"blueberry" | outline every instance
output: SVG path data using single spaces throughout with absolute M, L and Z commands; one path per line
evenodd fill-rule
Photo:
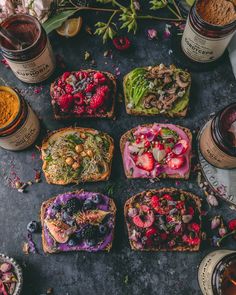
M 89 239 L 91 240 L 87 240 L 86 243 L 88 246 L 92 247 L 96 245 L 97 243 L 95 239 Z
M 92 196 L 92 201 L 96 204 L 97 204 L 101 203 L 101 199 L 102 200 L 100 195 L 96 194 L 97 195 Z
M 102 224 L 100 225 L 99 226 L 99 232 L 102 236 L 106 234 L 108 230 L 107 226 Z
M 27 225 L 27 229 L 30 233 L 34 233 L 37 232 L 37 231 L 39 227 L 37 221 L 32 221 Z
M 83 208 L 85 210 L 89 210 L 94 209 L 95 206 L 94 205 L 93 201 L 89 199 L 87 199 L 84 201 Z
M 76 238 L 70 238 L 68 242 L 68 245 L 71 247 L 76 246 L 78 243 L 78 239 Z

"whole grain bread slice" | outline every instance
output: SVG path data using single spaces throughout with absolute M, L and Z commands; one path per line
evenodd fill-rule
M 107 98 L 112 101 L 110 110 L 103 114 L 96 114 L 96 116 L 88 114 L 84 114 L 83 116 L 76 114 L 68 114 L 61 112 L 58 106 L 54 103 L 53 102 L 55 98 L 54 97 L 53 91 L 54 87 L 56 84 L 57 80 L 56 80 L 51 84 L 50 89 L 51 101 L 54 117 L 57 120 L 63 120 L 77 118 L 114 118 L 115 114 L 115 105 L 117 89 L 117 85 L 115 76 L 109 72 L 101 71 L 100 72 L 102 73 L 112 82 L 111 97 Z M 95 72 L 97 71 L 92 69 L 88 69 L 82 71 L 86 72 Z M 73 73 L 75 72 L 70 72 Z
M 129 108 L 128 106 L 129 102 L 129 98 L 127 97 L 126 90 L 126 85 L 129 74 L 129 73 L 125 75 L 123 79 L 123 85 L 125 101 L 125 106 L 127 114 L 133 115 L 136 116 L 147 116 L 164 115 L 170 117 L 186 117 L 188 109 L 188 104 L 185 109 L 184 109 L 180 112 L 176 113 L 162 112 L 164 113 L 155 114 L 151 114 L 144 111 L 146 110 L 138 110 L 134 108 Z M 187 91 L 190 92 L 190 90 L 191 84 L 190 84 Z M 143 67 L 144 69 L 148 69 L 148 67 Z
M 57 197 L 58 196 L 55 196 L 42 203 L 40 211 L 40 219 L 42 227 L 42 243 L 43 251 L 46 253 L 52 254 L 53 253 L 57 253 L 61 252 L 55 247 L 57 246 L 52 246 L 48 245 L 45 235 L 44 227 L 45 225 L 45 220 L 46 212 L 47 210 Z M 116 214 L 116 206 L 114 202 L 110 197 L 109 199 L 109 210 L 112 214 L 113 217 L 114 215 L 113 223 L 114 221 L 114 228 L 113 226 L 112 236 L 114 237 L 115 222 L 116 220 L 115 218 Z M 110 244 L 106 245 L 108 246 L 102 251 L 106 251 L 108 252 L 111 250 L 113 241 L 113 239 Z M 75 193 L 79 194 L 85 190 L 78 190 L 80 191 L 74 191 L 70 193 Z
M 52 140 L 56 141 L 55 140 L 64 134 L 69 132 L 73 133 L 74 132 L 88 132 L 94 134 L 99 133 L 99 131 L 91 128 L 77 127 L 65 127 L 67 128 L 62 128 L 54 131 L 48 134 L 48 136 L 43 140 L 41 148 L 41 155 L 43 163 L 42 169 L 44 173 L 47 182 L 51 184 L 66 185 L 70 183 L 75 183 L 77 184 L 79 182 L 73 181 L 64 182 L 64 181 L 59 179 L 57 180 L 52 178 L 46 169 L 47 167 L 47 161 L 45 160 L 46 156 L 47 156 L 45 151 L 46 151 L 49 145 L 49 141 Z M 104 181 L 109 179 L 111 173 L 111 169 L 114 150 L 114 141 L 112 137 L 105 133 L 102 133 L 107 136 L 106 137 L 106 138 L 109 142 L 108 161 L 104 173 L 102 173 L 98 175 L 94 175 L 94 176 L 89 175 L 81 182 L 85 182 L 90 181 L 88 182 Z
M 201 228 L 202 223 L 201 218 L 201 199 L 196 195 L 190 192 L 185 191 L 181 189 L 171 188 L 162 188 L 160 189 L 153 189 L 146 191 L 141 192 L 133 196 L 127 200 L 124 206 L 124 214 L 129 236 L 131 235 L 129 223 L 127 218 L 128 214 L 128 210 L 131 203 L 135 202 L 136 198 L 140 197 L 141 196 L 145 196 L 147 192 L 152 192 L 150 193 L 159 195 L 157 194 L 167 193 L 171 194 L 176 193 L 183 194 L 191 198 L 195 202 L 196 206 L 195 209 L 199 212 L 200 228 Z M 137 249 L 133 243 L 131 239 L 129 239 L 130 245 L 132 250 L 139 251 L 177 251 L 179 252 L 190 251 L 192 252 L 199 251 L 200 247 L 200 244 L 192 246 L 191 245 L 187 246 L 178 246 L 174 247 L 170 250 L 166 248 L 161 248 L 141 249 Z M 200 238 L 201 236 L 201 231 L 200 229 L 199 235 Z
M 124 163 L 124 153 L 125 145 L 128 140 L 130 136 L 138 127 L 134 127 L 121 136 L 120 143 L 120 148 L 123 160 Z M 190 149 L 189 164 L 189 169 L 187 173 L 183 176 L 177 173 L 175 174 L 170 175 L 162 174 L 159 175 L 158 178 L 165 178 L 184 179 L 189 179 L 191 167 L 191 151 Z M 189 139 L 189 144 L 191 150 L 192 144 L 192 134 L 190 130 L 190 129 L 178 125 L 174 125 L 177 127 L 183 130 L 188 137 Z M 124 166 L 124 171 L 127 178 L 133 178 L 129 171 L 126 171 Z M 152 124 L 144 124 L 139 126 L 143 127 L 151 127 L 154 125 Z

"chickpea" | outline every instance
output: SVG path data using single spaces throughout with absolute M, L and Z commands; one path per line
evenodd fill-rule
M 79 154 L 83 157 L 85 157 L 87 155 L 85 151 L 83 151 Z
M 67 157 L 69 158 L 65 158 L 67 159 L 65 160 L 68 165 L 71 166 L 73 165 L 74 161 L 75 160 L 71 157 Z
M 83 150 L 83 145 L 81 144 L 77 145 L 76 144 L 75 150 L 78 154 L 82 152 Z
M 93 157 L 93 152 L 90 148 L 89 150 L 86 151 L 88 152 L 86 152 L 89 157 Z
M 80 163 L 76 162 L 74 162 L 72 166 L 73 170 L 75 170 L 79 168 L 80 167 Z

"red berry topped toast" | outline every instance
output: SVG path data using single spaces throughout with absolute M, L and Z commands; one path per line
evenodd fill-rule
M 164 188 L 160 189 L 142 192 L 132 197 L 125 202 L 124 213 L 127 225 L 130 244 L 133 250 L 150 251 L 199 251 L 201 240 L 201 202 L 199 197 L 189 192 L 173 188 Z
M 163 124 L 155 123 L 153 124 L 148 124 L 139 126 L 128 131 L 121 137 L 120 146 L 122 154 L 125 173 L 128 178 L 179 178 L 188 179 L 190 174 L 192 137 L 190 130 L 183 127 L 171 124 Z
M 87 117 L 110 118 L 114 117 L 114 111 L 116 91 L 116 79 L 111 73 L 92 70 L 82 70 L 75 72 L 64 72 L 55 82 L 51 84 L 50 92 L 52 100 L 52 104 L 54 115 L 56 119 L 65 119 Z

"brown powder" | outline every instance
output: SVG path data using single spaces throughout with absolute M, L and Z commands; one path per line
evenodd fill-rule
M 211 24 L 215 25 L 219 25 L 223 26 L 228 24 L 236 20 L 235 1 L 234 0 L 230 1 L 226 0 L 199 0 L 196 6 L 197 10 L 197 11 L 201 18 L 205 21 Z

